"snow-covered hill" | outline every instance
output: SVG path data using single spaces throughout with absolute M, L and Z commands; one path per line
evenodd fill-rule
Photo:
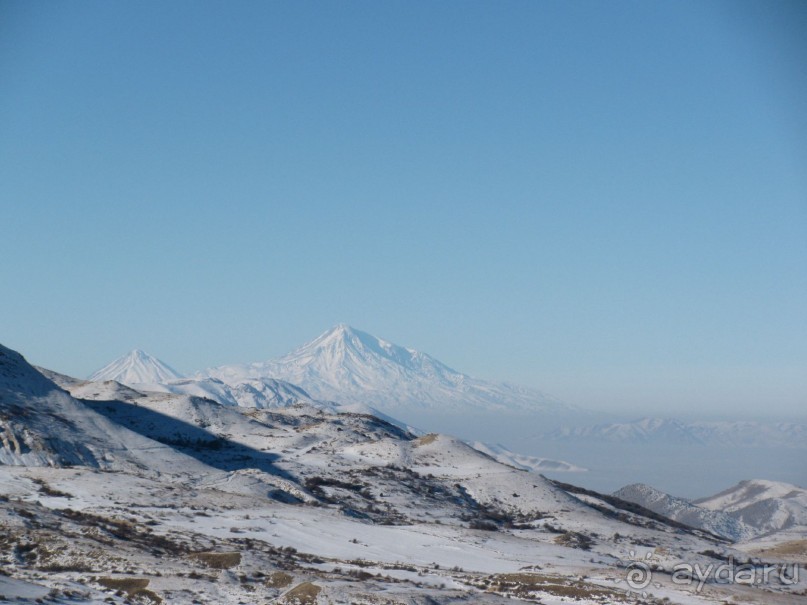
M 300 403 L 314 404 L 313 400 L 303 389 L 285 381 L 268 378 L 257 378 L 244 380 L 229 384 L 215 378 L 185 378 L 156 383 L 139 383 L 132 385 L 140 390 L 190 395 L 209 398 L 221 404 L 255 408 L 283 407 Z
M 763 534 L 799 527 L 807 528 L 807 489 L 787 483 L 757 479 L 743 481 L 732 487 L 713 496 L 693 501 L 697 506 L 714 511 L 724 511 L 749 526 L 755 528 L 758 533 Z
M 449 412 L 474 411 L 557 411 L 568 408 L 541 392 L 507 384 L 476 379 L 456 371 L 425 353 L 399 346 L 346 325 L 337 325 L 312 341 L 282 357 L 272 360 L 243 365 L 223 366 L 202 371 L 198 377 L 212 377 L 233 385 L 248 379 L 277 378 L 300 386 L 315 399 L 336 401 L 347 404 L 362 403 L 387 412 L 424 409 Z
M 95 372 L 90 376 L 88 380 L 101 382 L 113 380 L 131 386 L 136 384 L 151 383 L 160 383 L 182 378 L 182 375 L 163 362 L 139 349 L 134 349 L 127 354 L 113 361 Z
M 582 427 L 566 427 L 541 435 L 542 438 L 558 441 L 576 442 L 651 443 L 657 444 L 738 446 L 743 447 L 787 446 L 797 448 L 807 448 L 807 424 L 791 422 L 727 421 L 699 421 L 687 422 L 675 419 L 646 417 L 630 422 L 607 423 Z
M 32 466 L 53 466 L 78 465 L 109 469 L 150 468 L 155 471 L 161 471 L 171 467 L 185 471 L 203 471 L 194 461 L 168 447 L 122 427 L 95 412 L 82 402 L 75 399 L 34 368 L 18 353 L 0 345 L 0 464 Z
M 740 541 L 748 539 L 756 535 L 757 531 L 753 528 L 748 526 L 738 519 L 718 509 L 712 510 L 698 506 L 685 499 L 676 497 L 644 484 L 630 484 L 613 493 L 617 497 L 626 501 L 635 503 L 654 512 L 689 526 L 707 531 L 734 541 Z
M 742 541 L 786 530 L 807 533 L 807 490 L 791 484 L 765 480 L 746 480 L 716 495 L 693 501 L 675 497 L 643 484 L 632 484 L 619 489 L 614 495 L 626 501 L 633 502 L 676 521 L 720 535 L 735 541 Z
M 738 558 L 745 555 L 712 536 L 691 529 L 613 497 L 559 483 L 496 458 L 453 437 L 437 434 L 415 435 L 405 427 L 364 412 L 365 406 L 292 405 L 269 409 L 228 405 L 186 394 L 143 392 L 113 381 L 87 382 L 48 372 L 40 375 L 17 354 L 0 348 L 0 408 L 4 451 L 16 455 L 0 460 L 0 586 L 4 598 L 79 603 L 167 602 L 175 605 L 255 603 L 378 602 L 379 593 L 387 602 L 503 604 L 513 597 L 549 603 L 623 602 L 627 591 L 625 568 L 639 556 L 666 570 L 683 560 L 707 566 L 713 553 Z M 745 602 L 759 587 L 711 585 L 704 597 L 670 581 L 668 574 L 659 573 L 641 601 L 647 604 Z M 764 587 L 766 605 L 783 603 L 805 585 Z M 67 452 L 85 446 L 88 456 L 71 460 Z M 50 457 L 24 460 L 25 447 Z

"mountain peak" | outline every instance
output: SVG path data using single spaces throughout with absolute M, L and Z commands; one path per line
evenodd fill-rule
M 410 370 L 421 370 L 425 364 L 438 371 L 459 374 L 427 355 L 411 349 L 402 347 L 346 324 L 340 323 L 280 359 L 285 361 L 304 366 L 318 365 L 360 375 L 364 373 L 371 367 L 377 368 L 379 364 L 389 370 L 393 368 L 402 368 Z
M 128 359 L 148 361 L 154 359 L 153 357 L 144 351 L 138 348 L 134 348 L 127 354 L 122 357 L 128 358 Z
M 366 334 L 345 323 L 339 323 L 324 332 L 312 341 L 310 342 L 312 343 L 320 341 L 323 342 L 330 342 L 339 340 L 346 341 L 357 337 L 361 334 Z
M 451 368 L 426 353 L 397 345 L 341 322 L 284 356 L 267 361 L 241 366 L 225 366 L 206 370 L 203 375 L 218 378 L 226 382 L 263 377 L 277 378 L 300 386 L 315 399 L 335 401 L 345 404 L 359 403 L 387 411 L 403 409 L 462 410 L 519 410 L 523 411 L 558 410 L 565 407 L 536 391 L 475 379 Z
M 152 383 L 159 383 L 182 378 L 181 374 L 160 360 L 150 355 L 141 349 L 135 348 L 128 353 L 93 373 L 88 379 L 92 381 L 108 381 L 113 380 L 129 386 L 137 384 Z
M 376 341 L 381 342 L 381 340 L 364 331 L 355 328 L 345 323 L 340 323 L 327 330 L 308 344 L 331 342 L 339 341 L 347 343 L 370 342 Z

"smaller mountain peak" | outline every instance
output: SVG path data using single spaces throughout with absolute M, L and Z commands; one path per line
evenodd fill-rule
M 159 362 L 158 359 L 142 349 L 135 348 L 119 358 L 119 361 L 126 360 L 132 363 L 148 363 Z
M 139 349 L 135 348 L 128 353 L 95 372 L 88 379 L 92 381 L 106 381 L 113 380 L 130 386 L 134 384 L 163 382 L 182 378 L 181 374 L 160 360 Z

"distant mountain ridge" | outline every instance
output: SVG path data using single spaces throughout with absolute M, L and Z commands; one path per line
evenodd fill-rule
M 717 510 L 710 510 L 700 507 L 685 499 L 673 496 L 645 484 L 632 484 L 624 487 L 612 494 L 623 500 L 635 503 L 664 516 L 694 528 L 702 529 L 734 541 L 742 541 L 753 537 L 757 533 L 755 528 L 748 526 L 738 519 L 724 512 Z
M 676 497 L 644 484 L 627 485 L 613 494 L 624 500 L 635 503 L 675 521 L 725 537 L 733 541 L 742 541 L 782 531 L 807 528 L 807 490 L 788 483 L 760 479 L 743 481 L 713 496 L 691 501 Z
M 703 508 L 716 511 L 724 511 L 746 524 L 756 528 L 761 533 L 771 533 L 795 527 L 807 527 L 807 489 L 788 483 L 766 480 L 756 479 L 743 481 L 732 487 L 711 497 L 696 500 L 692 503 Z
M 807 424 L 791 422 L 727 421 L 699 421 L 689 422 L 668 418 L 656 418 L 646 417 L 634 421 L 600 424 L 582 427 L 566 427 L 540 435 L 545 439 L 568 442 L 659 443 L 682 445 L 710 445 L 754 447 L 761 446 L 787 446 L 799 448 L 807 447 Z
M 346 404 L 359 403 L 386 411 L 413 410 L 456 411 L 561 411 L 569 408 L 541 392 L 504 383 L 476 379 L 453 369 L 425 353 L 396 345 L 344 324 L 339 324 L 288 354 L 272 360 L 247 364 L 222 366 L 205 370 L 196 374 L 197 378 L 211 377 L 232 384 L 249 379 L 276 378 L 299 386 L 316 399 L 331 400 Z

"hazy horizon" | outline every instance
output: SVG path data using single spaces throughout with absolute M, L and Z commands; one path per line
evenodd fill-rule
M 608 422 L 630 421 L 645 417 L 672 418 L 685 421 L 694 420 L 748 420 L 767 421 L 774 420 L 783 421 L 794 420 L 799 421 L 804 419 L 804 410 L 780 411 L 755 407 L 751 409 L 731 409 L 712 411 L 696 408 L 689 409 L 679 406 L 654 407 L 650 406 L 637 406 L 629 402 L 605 404 L 600 398 L 594 397 L 585 402 L 571 401 L 557 397 L 556 393 L 543 389 L 544 394 L 573 406 L 579 411 L 558 418 L 557 426 L 571 426 L 584 425 L 599 421 Z M 189 376 L 214 366 L 202 366 L 194 368 L 181 368 L 171 362 L 139 347 L 134 347 L 115 359 L 126 357 L 134 351 L 139 350 L 154 357 L 185 376 Z M 71 374 L 58 368 L 46 368 L 78 378 L 88 378 L 94 372 L 101 369 L 114 359 L 107 359 L 103 364 L 94 367 L 89 371 Z M 260 359 L 246 360 L 237 360 L 232 363 L 246 363 L 266 361 L 286 354 L 297 348 L 296 346 L 279 354 Z M 508 382 L 493 376 L 475 375 L 471 377 L 496 382 Z M 520 384 L 518 386 L 538 388 L 534 385 Z M 425 416 L 420 424 L 428 426 Z M 402 345 L 407 348 L 417 350 L 417 347 Z M 311 337 L 306 343 L 298 343 L 300 346 L 315 339 Z M 447 418 L 439 418 L 438 422 L 445 422 Z M 473 422 L 473 413 L 467 417 Z M 489 420 L 483 420 L 480 424 L 485 425 Z M 33 360 L 28 360 L 37 365 L 42 365 Z M 520 413 L 513 413 L 513 417 L 518 417 Z M 451 368 L 463 372 L 461 368 Z M 410 420 L 402 416 L 401 420 Z M 419 351 L 428 355 L 427 351 Z M 360 329 L 353 326 L 349 326 L 354 329 Z

